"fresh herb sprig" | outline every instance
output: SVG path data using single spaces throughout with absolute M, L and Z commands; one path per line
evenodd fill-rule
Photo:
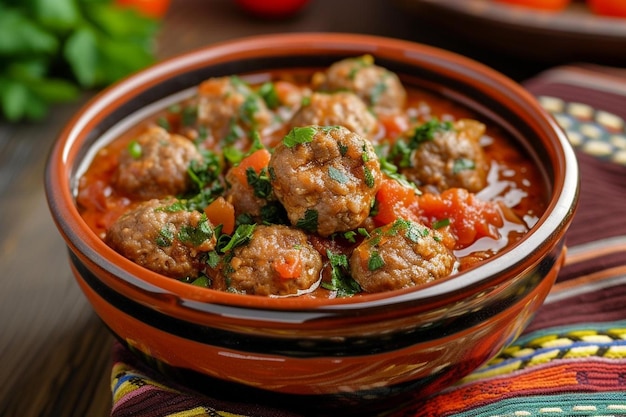
M 22 120 L 39 120 L 45 116 L 51 104 L 76 100 L 83 90 L 103 87 L 155 61 L 154 44 L 153 39 L 159 27 L 158 20 L 138 14 L 135 10 L 117 7 L 111 0 L 72 0 L 32 1 L 0 0 L 0 116 L 11 122 Z

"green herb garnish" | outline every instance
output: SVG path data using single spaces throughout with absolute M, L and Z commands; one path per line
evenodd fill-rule
M 119 7 L 111 1 L 69 0 L 39 1 L 23 1 L 7 0 L 0 3 L 0 117 L 12 122 L 23 120 L 39 120 L 46 115 L 50 105 L 77 100 L 81 90 L 94 89 L 105 86 L 154 62 L 155 58 L 154 38 L 159 27 L 158 21 L 144 16 L 128 8 Z
M 449 218 L 444 218 L 433 222 L 432 224 L 432 228 L 435 229 L 439 229 L 447 226 L 451 224 L 451 222 Z
M 321 286 L 326 289 L 332 291 L 336 291 L 336 295 L 339 297 L 344 297 L 351 296 L 361 291 L 359 284 L 348 274 L 349 263 L 345 254 L 336 254 L 327 249 L 327 256 L 328 256 L 331 268 L 331 277 L 330 282 L 322 282 Z
M 373 251 L 370 256 L 368 262 L 368 268 L 370 271 L 374 271 L 384 266 L 386 264 L 385 263 L 379 252 L 375 251 Z
M 262 84 L 258 91 L 258 93 L 263 99 L 267 105 L 271 109 L 275 109 L 280 106 L 280 101 L 274 83 L 270 82 L 265 82 L 267 83 Z
M 142 147 L 137 140 L 133 140 L 128 143 L 127 149 L 131 157 L 136 160 L 140 159 L 142 155 Z
M 337 182 L 341 184 L 346 184 L 349 180 L 349 179 L 345 172 L 336 168 L 333 166 L 329 166 L 328 169 L 328 173 L 330 178 Z
M 305 213 L 303 218 L 299 219 L 296 224 L 296 226 L 304 230 L 312 233 L 317 231 L 318 225 L 318 214 L 317 210 L 311 209 L 307 209 Z
M 261 169 L 261 170 L 258 174 L 253 167 L 248 167 L 245 172 L 248 183 L 253 190 L 255 196 L 261 198 L 266 198 L 270 196 L 272 192 L 272 188 L 269 177 L 265 168 Z
M 155 243 L 160 247 L 168 247 L 173 243 L 174 235 L 173 231 L 171 230 L 175 228 L 174 224 L 168 223 L 163 225 L 159 232 L 159 236 L 156 237 Z
M 467 170 L 474 170 L 476 167 L 475 163 L 473 160 L 465 158 L 459 158 L 454 161 L 452 170 L 454 174 Z
M 195 227 L 188 225 L 183 225 L 179 230 L 178 234 L 178 238 L 181 242 L 190 244 L 195 247 L 200 246 L 204 242 L 209 239 L 213 237 L 214 233 L 206 216 L 203 212 L 198 223 Z
M 312 142 L 314 137 L 317 132 L 316 128 L 312 126 L 308 126 L 306 127 L 295 127 L 284 137 L 283 142 L 284 145 L 290 148 L 298 144 L 302 144 Z
M 203 275 L 195 279 L 191 282 L 191 285 L 208 288 L 211 284 L 211 280 L 206 276 Z
M 254 224 L 240 224 L 237 228 L 225 246 L 219 249 L 223 253 L 224 253 L 236 247 L 246 244 L 250 240 L 256 225 Z

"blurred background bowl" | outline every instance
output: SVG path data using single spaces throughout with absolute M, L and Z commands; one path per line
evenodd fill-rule
M 387 400 L 397 405 L 445 388 L 480 366 L 517 337 L 532 318 L 552 286 L 564 258 L 563 236 L 573 216 L 578 194 L 577 162 L 563 132 L 530 94 L 513 81 L 483 65 L 453 53 L 406 41 L 362 35 L 327 33 L 304 33 L 284 35 L 270 35 L 224 42 L 159 63 L 108 88 L 83 107 L 61 133 L 48 159 L 45 184 L 50 211 L 69 249 L 69 260 L 76 279 L 97 314 L 116 336 L 149 364 L 199 391 L 270 402 L 278 398 L 285 407 L 348 408 L 358 414 L 361 405 L 372 411 L 388 407 Z M 534 159 L 545 180 L 547 210 L 532 229 L 516 246 L 457 276 L 414 289 L 335 300 L 287 298 L 279 299 L 232 294 L 193 286 L 148 271 L 117 254 L 86 226 L 75 205 L 75 185 L 94 148 L 150 113 L 163 108 L 209 77 L 287 68 L 324 67 L 340 59 L 368 53 L 375 57 L 377 64 L 396 72 L 405 83 L 436 92 L 471 109 L 487 122 L 500 126 Z

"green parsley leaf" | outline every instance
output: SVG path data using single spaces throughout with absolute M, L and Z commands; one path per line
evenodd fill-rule
M 140 159 L 142 155 L 142 148 L 140 144 L 135 140 L 131 140 L 133 141 L 130 141 L 127 147 L 127 149 L 131 157 L 136 160 Z
M 255 228 L 256 224 L 243 224 L 239 225 L 226 245 L 219 250 L 224 253 L 236 247 L 246 244 L 250 240 Z
M 375 186 L 375 179 L 373 175 L 371 170 L 366 166 L 364 166 L 364 177 L 365 183 L 367 187 L 372 188 Z
M 385 263 L 381 255 L 377 251 L 373 251 L 370 256 L 369 260 L 368 261 L 368 269 L 371 271 L 377 270 L 385 265 Z
M 347 297 L 355 294 L 361 292 L 360 285 L 348 274 L 349 266 L 347 257 L 343 254 L 336 254 L 329 250 L 327 250 L 327 256 L 328 256 L 331 268 L 331 278 L 330 282 L 322 282 L 321 286 L 326 289 L 332 291 L 336 291 L 336 295 L 339 297 Z
M 349 180 L 349 179 L 345 172 L 336 168 L 333 166 L 329 166 L 328 169 L 328 173 L 330 178 L 337 182 L 341 184 L 346 184 Z
M 263 99 L 267 105 L 271 109 L 277 109 L 280 105 L 280 101 L 274 83 L 270 82 L 265 82 L 267 83 L 262 84 L 258 91 L 258 93 Z
M 256 124 L 255 114 L 259 111 L 260 108 L 257 95 L 252 94 L 248 94 L 239 109 L 239 116 L 241 120 L 249 126 L 255 126 Z
M 207 240 L 213 237 L 214 233 L 211 227 L 205 214 L 202 213 L 201 219 L 196 227 L 188 225 L 183 225 L 179 230 L 178 234 L 178 238 L 181 242 L 190 244 L 195 247 L 199 246 Z
M 248 183 L 253 190 L 255 196 L 261 198 L 267 198 L 271 195 L 272 191 L 272 186 L 266 169 L 264 167 L 258 174 L 253 167 L 248 167 L 245 172 Z
M 451 224 L 451 222 L 449 218 L 444 218 L 433 222 L 432 224 L 432 228 L 435 229 L 439 229 L 447 226 Z
M 459 158 L 454 161 L 452 170 L 454 174 L 467 170 L 474 170 L 476 167 L 475 163 L 473 160 L 465 158 Z
M 387 85 L 383 78 L 380 82 L 379 82 L 371 89 L 370 94 L 370 99 L 372 104 L 376 104 L 387 89 Z
M 203 275 L 197 278 L 191 282 L 191 285 L 207 288 L 211 286 L 211 281 L 208 277 Z
M 159 232 L 159 236 L 156 239 L 155 243 L 160 247 L 166 247 L 170 246 L 173 242 L 174 236 L 173 230 L 175 227 L 173 224 L 170 223 L 163 225 Z
M 306 231 L 313 233 L 317 231 L 318 225 L 318 211 L 313 209 L 307 209 L 305 212 L 304 217 L 297 221 L 296 226 Z
M 420 239 L 427 236 L 429 234 L 429 230 L 423 226 L 423 228 L 414 223 L 410 222 L 409 227 L 405 233 L 405 237 L 415 243 L 419 242 Z
M 295 127 L 284 137 L 283 142 L 284 145 L 290 148 L 298 144 L 302 144 L 312 142 L 314 137 L 317 132 L 316 127 L 312 126 L 307 126 L 305 127 Z
M 216 268 L 218 266 L 220 259 L 221 259 L 219 254 L 214 250 L 207 253 L 205 261 L 208 266 L 212 268 Z

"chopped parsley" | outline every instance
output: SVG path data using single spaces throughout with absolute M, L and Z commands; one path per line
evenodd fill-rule
M 317 132 L 316 128 L 312 126 L 305 127 L 295 127 L 285 136 L 283 140 L 283 144 L 289 148 L 293 147 L 298 144 L 302 144 L 312 142 L 314 137 Z
M 240 119 L 245 123 L 250 126 L 255 126 L 256 122 L 255 115 L 260 109 L 257 95 L 252 94 L 248 94 L 239 109 L 239 115 Z
M 245 244 L 250 240 L 255 228 L 256 224 L 242 224 L 238 226 L 233 234 L 224 246 L 218 249 L 223 253 Z
M 208 220 L 205 214 L 203 212 L 197 226 L 184 225 L 180 227 L 178 234 L 178 238 L 182 243 L 190 244 L 195 247 L 199 246 L 207 240 L 213 237 L 214 233 Z
M 160 127 L 168 131 L 170 131 L 171 127 L 169 120 L 165 117 L 161 116 L 163 117 L 159 117 L 156 121 L 156 124 Z
M 275 109 L 280 106 L 280 102 L 279 97 L 275 87 L 274 83 L 270 82 L 265 82 L 267 83 L 262 84 L 258 91 L 258 93 L 262 98 L 270 109 Z
M 169 213 L 173 213 L 181 211 L 187 210 L 187 206 L 184 201 L 179 200 L 175 200 L 173 203 L 167 206 L 164 206 L 156 208 L 155 211 L 163 211 Z
M 372 188 L 375 186 L 375 180 L 374 176 L 371 171 L 367 166 L 364 166 L 364 177 L 365 183 L 367 187 Z
M 195 187 L 196 191 L 204 189 L 214 184 L 219 178 L 222 168 L 219 157 L 216 153 L 206 150 L 202 151 L 203 159 L 201 162 L 194 160 L 192 160 L 187 170 L 187 172 Z
M 172 245 L 174 236 L 172 229 L 176 227 L 170 223 L 166 223 L 168 224 L 163 225 L 159 232 L 159 234 L 154 242 L 160 247 L 167 247 Z
M 142 155 L 142 147 L 137 140 L 133 140 L 128 143 L 127 149 L 131 157 L 136 160 L 140 159 Z
M 198 110 L 196 106 L 186 106 L 182 108 L 181 115 L 181 122 L 182 126 L 187 127 L 193 126 L 197 121 L 198 114 L 197 110 Z
M 391 159 L 397 162 L 399 166 L 404 168 L 412 166 L 411 158 L 412 152 L 418 149 L 421 144 L 435 139 L 436 134 L 453 130 L 453 124 L 448 121 L 440 121 L 436 118 L 433 118 L 413 129 L 410 135 L 406 138 L 397 140 L 392 147 L 390 154 Z
M 374 271 L 384 266 L 386 264 L 385 263 L 381 255 L 377 251 L 373 251 L 370 256 L 368 260 L 368 268 L 370 271 Z
M 306 231 L 313 233 L 317 231 L 318 225 L 318 214 L 317 210 L 311 209 L 307 209 L 305 213 L 303 218 L 299 219 L 296 224 L 296 226 Z
M 411 146 L 415 149 L 420 145 L 418 144 L 425 142 L 430 141 L 434 139 L 437 133 L 445 132 L 453 130 L 453 124 L 449 121 L 440 121 L 436 118 L 432 118 L 414 129 L 410 139 Z
M 475 163 L 473 160 L 465 158 L 459 158 L 454 161 L 452 170 L 454 174 L 467 170 L 473 170 L 476 168 Z
M 444 218 L 433 222 L 432 224 L 432 228 L 435 229 L 439 229 L 447 226 L 451 224 L 451 222 L 449 218 Z
M 268 198 L 272 192 L 272 188 L 269 176 L 265 167 L 258 174 L 253 167 L 248 167 L 245 172 L 248 183 L 253 190 L 255 196 L 261 198 Z
M 208 266 L 212 268 L 216 268 L 219 264 L 220 258 L 219 254 L 214 250 L 209 252 L 206 255 L 205 262 Z
M 265 224 L 289 224 L 287 213 L 283 205 L 276 201 L 272 201 L 267 204 L 261 207 L 260 210 L 261 221 Z
M 336 254 L 327 249 L 327 254 L 331 268 L 331 277 L 330 282 L 322 282 L 321 286 L 326 289 L 332 291 L 336 291 L 336 295 L 339 297 L 349 297 L 361 291 L 361 289 L 359 285 L 348 273 L 349 266 L 347 257 L 343 254 Z
M 341 155 L 341 156 L 345 156 L 347 153 L 349 149 L 350 148 L 346 145 L 340 142 L 337 143 L 339 151 Z
M 330 178 L 337 182 L 341 184 L 346 184 L 349 180 L 349 178 L 344 171 L 338 169 L 331 165 L 331 166 L 328 167 L 328 174 Z
M 388 87 L 384 79 L 385 77 L 382 78 L 370 91 L 370 100 L 372 104 L 376 104 L 380 99 L 383 94 L 384 94 Z
M 203 287 L 207 288 L 211 286 L 211 279 L 206 276 L 202 275 L 195 279 L 191 282 L 191 285 Z

